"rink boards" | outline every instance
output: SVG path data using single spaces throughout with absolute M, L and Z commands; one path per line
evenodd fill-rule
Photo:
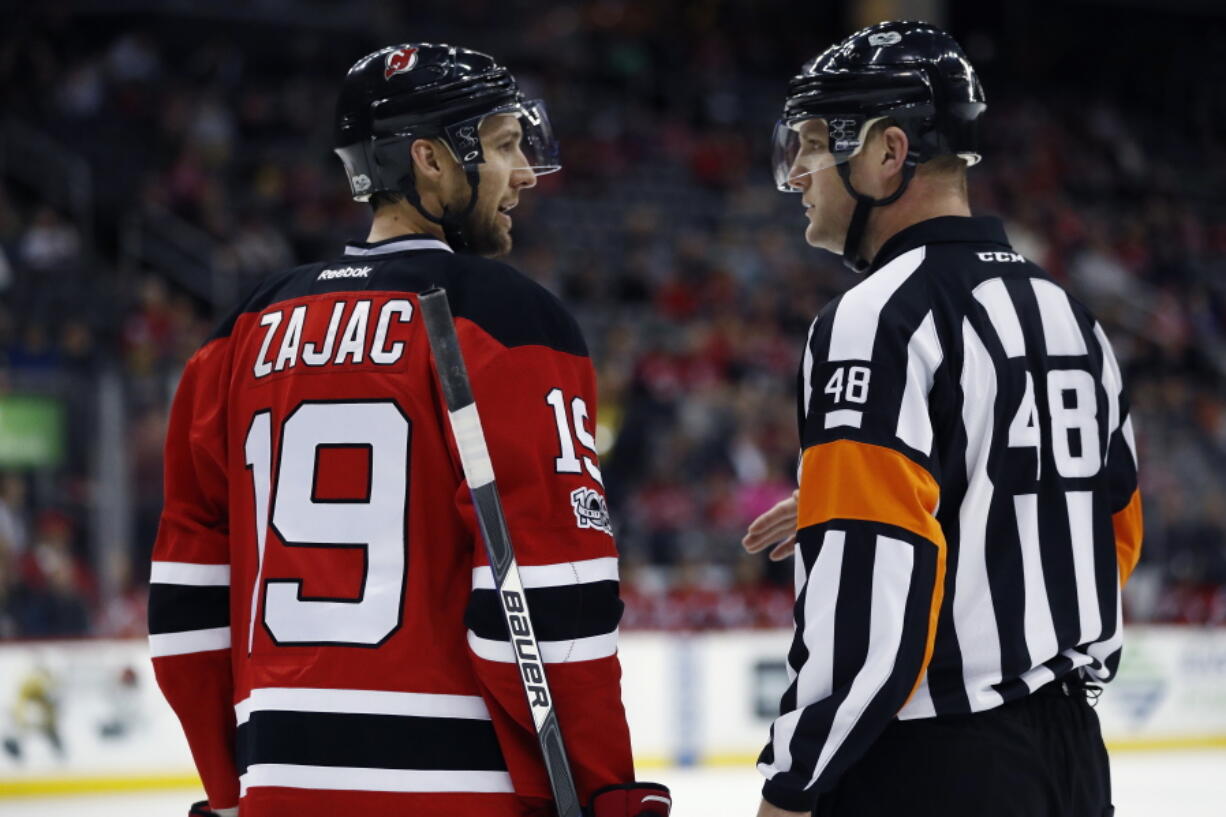
M 156 688 L 144 641 L 27 642 L 0 645 L 0 796 L 45 792 L 99 791 L 185 785 L 195 781 L 190 756 L 176 720 Z M 782 660 L 790 640 L 789 631 L 736 631 L 698 634 L 632 632 L 622 636 L 623 687 L 639 766 L 751 764 L 763 742 L 788 677 Z M 1226 746 L 1226 629 L 1135 627 L 1130 628 L 1119 678 L 1108 687 L 1097 708 L 1112 749 Z

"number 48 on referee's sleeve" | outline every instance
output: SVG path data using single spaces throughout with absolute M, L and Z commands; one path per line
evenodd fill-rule
M 840 366 L 833 372 L 824 389 L 824 393 L 830 395 L 832 403 L 849 402 L 863 404 L 867 402 L 871 370 L 865 366 Z

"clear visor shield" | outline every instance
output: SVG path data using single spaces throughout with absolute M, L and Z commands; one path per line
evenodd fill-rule
M 508 156 L 512 170 L 530 170 L 536 175 L 543 175 L 561 170 L 559 146 L 553 131 L 544 102 L 540 100 L 531 100 L 496 109 L 481 117 L 448 129 L 454 145 L 458 150 L 461 161 L 465 163 L 487 161 L 491 153 L 502 153 Z
M 775 184 L 781 192 L 802 192 L 797 182 L 808 176 L 847 161 L 860 152 L 868 129 L 880 118 L 868 119 L 858 116 L 815 117 L 791 122 L 781 120 L 776 124 L 772 140 L 772 165 Z
M 531 100 L 520 106 L 521 111 L 519 119 L 523 132 L 520 148 L 528 169 L 533 170 L 538 176 L 561 170 L 560 151 L 544 102 L 540 100 Z

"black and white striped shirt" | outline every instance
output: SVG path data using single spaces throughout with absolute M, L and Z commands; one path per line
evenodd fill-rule
M 1103 682 L 1114 676 L 1122 649 L 1120 589 L 1139 556 L 1141 515 L 1132 427 L 1118 365 L 1102 327 L 1048 275 L 1011 249 L 998 220 L 944 216 L 907 227 L 882 246 L 869 277 L 824 308 L 811 328 L 800 377 L 801 464 L 796 581 L 796 635 L 787 660 L 792 678 L 760 761 L 766 799 L 783 808 L 806 811 L 870 745 L 892 718 L 911 719 L 988 710 L 1074 671 Z

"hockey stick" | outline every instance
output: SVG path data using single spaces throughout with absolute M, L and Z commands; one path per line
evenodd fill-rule
M 492 465 L 456 333 L 445 290 L 440 287 L 432 287 L 420 295 L 420 307 L 448 410 L 450 423 L 472 497 L 476 516 L 494 578 L 495 588 L 510 635 L 516 662 L 534 724 L 559 817 L 581 817 L 580 805 L 523 587 L 494 478 Z

